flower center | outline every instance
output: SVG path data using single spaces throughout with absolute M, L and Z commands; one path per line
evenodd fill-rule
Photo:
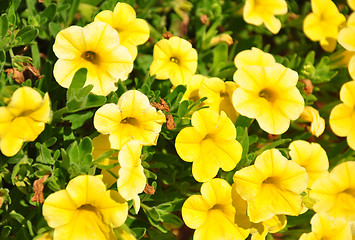
M 265 98 L 266 100 L 270 102 L 274 102 L 276 98 L 275 94 L 276 96 L 275 92 L 267 88 L 264 89 L 259 92 L 259 97 Z
M 89 204 L 86 204 L 81 206 L 76 210 L 81 210 L 93 212 L 96 212 L 96 207 L 93 206 Z
M 170 61 L 175 63 L 178 64 L 179 63 L 179 59 L 176 57 L 172 57 L 171 56 Z
M 263 184 L 275 184 L 277 182 L 275 178 L 273 177 L 269 177 L 263 181 Z
M 222 204 L 216 204 L 210 209 L 219 210 L 223 211 L 224 207 Z
M 122 120 L 121 121 L 122 124 L 128 124 L 138 127 L 139 125 L 139 121 L 135 118 L 131 117 L 127 117 Z
M 95 52 L 89 51 L 87 51 L 82 54 L 82 58 L 83 58 L 88 61 L 94 64 L 98 64 L 99 62 L 99 57 Z
M 200 99 L 198 94 L 199 92 L 199 90 L 195 90 L 193 91 L 192 91 L 189 97 L 189 100 L 191 100 L 195 102 L 199 100 Z
M 345 190 L 341 193 L 344 193 L 350 195 L 350 196 L 355 198 L 355 189 L 351 188 L 349 188 Z

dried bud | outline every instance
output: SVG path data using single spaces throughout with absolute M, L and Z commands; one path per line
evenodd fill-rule
M 31 201 L 36 202 L 40 202 L 38 203 L 43 204 L 44 201 L 43 192 L 44 187 L 43 184 L 47 179 L 49 176 L 49 174 L 45 175 L 41 178 L 37 180 L 35 180 L 33 186 L 34 194 L 31 199 Z
M 175 128 L 176 124 L 175 124 L 173 116 L 170 114 L 168 115 L 166 115 L 166 124 L 168 129 L 171 130 Z
M 160 99 L 160 103 L 152 102 L 151 105 L 159 110 L 165 111 L 166 112 L 170 112 L 169 107 L 165 100 L 161 98 Z
M 206 14 L 202 14 L 200 17 L 200 20 L 203 25 L 209 26 L 210 24 L 210 22 L 208 16 Z
M 311 81 L 312 80 L 307 79 L 301 79 L 303 80 L 299 80 L 306 85 L 303 88 L 303 89 L 306 94 L 307 95 L 311 94 L 313 91 L 313 85 Z
M 169 31 L 167 31 L 164 33 L 163 34 L 162 36 L 164 37 L 162 38 L 169 39 L 175 35 L 171 34 Z
M 144 193 L 151 195 L 154 195 L 155 191 L 154 187 L 149 185 L 150 184 L 146 184 L 144 189 Z
M 13 74 L 12 77 L 12 79 L 16 81 L 17 83 L 22 84 L 24 81 L 25 83 L 25 78 L 23 72 L 18 71 L 16 68 L 12 68 L 14 69 L 6 69 L 5 71 L 8 75 Z

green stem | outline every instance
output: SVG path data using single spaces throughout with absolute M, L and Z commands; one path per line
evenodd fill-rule
M 55 112 L 54 111 L 52 123 L 56 123 L 57 122 L 61 119 L 63 115 L 69 112 L 69 108 L 66 106 L 60 109 Z
M 70 26 L 73 20 L 78 8 L 80 1 L 81 0 L 73 0 L 72 3 L 71 7 L 69 11 L 68 18 L 66 24 L 67 27 Z

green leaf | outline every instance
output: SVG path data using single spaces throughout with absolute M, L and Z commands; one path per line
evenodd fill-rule
M 146 229 L 145 228 L 141 228 L 137 227 L 138 228 L 132 228 L 131 230 L 133 231 L 134 235 L 137 240 L 141 239 L 146 233 Z
M 84 125 L 84 124 L 87 120 L 91 119 L 94 114 L 94 112 L 92 111 L 89 111 L 85 112 L 75 113 L 65 116 L 64 119 L 69 121 L 70 123 L 71 121 L 71 127 L 73 130 L 79 128 Z
M 254 153 L 257 155 L 258 155 L 265 151 L 276 147 L 280 145 L 285 143 L 290 142 L 293 140 L 291 139 L 279 139 L 279 140 L 272 142 L 259 149 L 259 150 Z
M 2 14 L 0 20 L 1 20 L 0 31 L 0 37 L 3 38 L 7 35 L 8 29 L 9 24 L 8 23 L 7 15 L 6 14 Z
M 228 61 L 228 45 L 225 43 L 223 42 L 219 44 L 213 49 L 213 61 L 211 69 L 211 75 L 213 76 L 217 74 L 221 69 L 225 67 L 225 66 Z
M 56 4 L 52 3 L 46 7 L 44 11 L 40 14 L 40 23 L 42 26 L 51 21 L 54 17 L 56 13 Z
M 21 45 L 27 45 L 36 38 L 36 37 L 38 33 L 38 29 L 36 29 L 32 26 L 28 25 L 30 26 L 26 26 L 19 31 L 16 35 L 16 40 L 18 41 L 16 45 L 18 46 Z
M 249 127 L 253 121 L 255 119 L 251 119 L 245 116 L 239 115 L 235 123 L 235 126 L 238 127 Z
M 87 69 L 85 68 L 80 68 L 75 74 L 67 92 L 67 98 L 68 100 L 73 99 L 76 94 L 77 91 L 83 87 L 86 81 L 87 73 Z
M 179 106 L 177 114 L 179 117 L 180 118 L 184 117 L 188 110 L 188 107 L 189 103 L 186 99 L 185 101 L 181 102 Z
M 46 147 L 38 143 L 37 142 L 36 146 L 39 147 L 39 154 L 37 158 L 36 159 L 37 162 L 47 164 L 53 165 L 55 162 L 52 157 L 51 154 L 50 150 Z M 37 146 L 38 145 L 40 146 Z
M 52 22 L 50 22 L 48 26 L 49 26 L 49 30 L 52 36 L 53 37 L 55 38 L 56 36 L 62 29 L 60 25 L 60 24 Z

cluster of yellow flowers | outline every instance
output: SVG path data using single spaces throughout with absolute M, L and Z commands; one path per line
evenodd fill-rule
M 352 174 L 355 169 L 355 162 L 344 162 L 335 167 L 330 173 L 327 154 L 319 144 L 298 140 L 290 144 L 289 160 L 278 149 L 269 149 L 257 156 L 254 164 L 243 168 L 234 173 L 232 186 L 225 179 L 215 178 L 220 170 L 227 172 L 234 170 L 242 156 L 242 145 L 236 140 L 237 132 L 234 123 L 239 115 L 254 119 L 265 132 L 278 135 L 286 132 L 290 126 L 290 122 L 299 119 L 312 123 L 308 130 L 317 137 L 324 131 L 325 122 L 316 109 L 306 105 L 297 85 L 298 73 L 278 63 L 272 55 L 256 48 L 238 53 L 233 60 L 237 69 L 231 82 L 197 74 L 198 53 L 187 40 L 175 36 L 158 41 L 154 47 L 150 74 L 158 79 L 169 79 L 174 87 L 185 84 L 187 88 L 182 100 L 196 100 L 207 97 L 201 106 L 207 106 L 191 114 L 191 127 L 183 128 L 176 137 L 175 148 L 181 159 L 192 163 L 192 176 L 201 184 L 201 195 L 189 196 L 182 208 L 182 217 L 188 227 L 195 229 L 194 240 L 222 239 L 245 239 L 251 234 L 253 240 L 264 239 L 268 233 L 278 232 L 286 226 L 286 215 L 297 216 L 312 208 L 316 213 L 311 221 L 313 232 L 304 234 L 299 239 L 351 239 L 355 234 L 355 178 Z M 49 195 L 43 204 L 43 214 L 49 226 L 54 229 L 53 239 L 116 239 L 113 230 L 125 222 L 128 214 L 128 201 L 133 200 L 136 214 L 140 207 L 140 198 L 147 181 L 140 158 L 143 146 L 156 145 L 166 115 L 151 106 L 147 96 L 136 90 L 129 90 L 120 96 L 117 104 L 109 103 L 102 106 L 95 112 L 94 127 L 101 135 L 93 139 L 94 150 L 92 154 L 95 159 L 108 150 L 120 150 L 101 163 L 116 166 L 103 172 L 100 176 L 81 175 L 71 180 L 65 189 Z M 126 3 L 118 3 L 113 11 L 100 12 L 93 22 L 84 27 L 72 26 L 59 32 L 52 48 L 58 59 L 54 67 L 54 77 L 61 86 L 68 88 L 77 70 L 85 67 L 88 71 L 85 85 L 93 84 L 92 93 L 105 96 L 117 89 L 116 82 L 127 79 L 137 55 L 137 46 L 146 42 L 149 36 L 149 26 L 143 19 L 137 19 L 134 9 Z M 40 93 L 30 87 L 22 87 L 15 91 L 7 107 L 0 107 L 0 150 L 7 156 L 13 156 L 20 150 L 24 142 L 35 140 L 50 120 L 51 116 L 49 95 L 45 94 L 43 99 Z M 326 51 L 333 51 L 337 41 L 348 51 L 355 52 L 355 14 L 350 16 L 346 27 L 339 32 L 339 26 L 346 20 L 331 0 L 311 0 L 313 13 L 308 15 L 304 23 L 304 32 L 312 41 L 318 41 Z M 335 134 L 346 137 L 350 147 L 355 150 L 355 128 L 352 124 L 355 120 L 355 80 L 344 84 L 340 92 L 341 103 L 332 110 L 330 117 L 330 125 Z M 244 18 L 246 22 L 256 25 L 264 24 L 274 35 L 281 29 L 281 22 L 274 15 L 286 14 L 287 8 L 286 0 L 247 0 L 244 9 Z M 355 56 L 349 62 L 350 76 L 355 79 Z M 306 204 L 305 198 L 314 200 L 316 204 Z M 108 190 L 116 182 L 117 190 Z M 17 125 L 25 126 L 19 132 Z M 349 0 L 350 7 L 355 4 Z

